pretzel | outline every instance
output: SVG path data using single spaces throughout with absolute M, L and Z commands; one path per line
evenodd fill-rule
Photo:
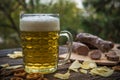
M 43 78 L 42 80 L 49 80 L 47 78 Z M 38 80 L 39 80 L 39 79 L 38 78 Z
M 43 74 L 39 73 L 30 73 L 32 74 L 27 74 L 26 79 L 29 80 L 33 80 L 41 78 L 42 79 L 43 78 Z
M 26 75 L 26 71 L 25 73 L 24 69 L 18 69 L 14 72 L 14 76 L 19 77 L 25 77 Z
M 12 74 L 14 73 L 12 72 L 14 71 L 10 70 L 9 71 L 3 68 L 3 69 L 0 70 L 0 76 L 8 76 Z
M 14 77 L 10 78 L 10 80 L 23 80 L 23 78 L 17 77 Z
M 116 71 L 120 71 L 120 66 L 116 66 L 112 67 L 112 69 Z

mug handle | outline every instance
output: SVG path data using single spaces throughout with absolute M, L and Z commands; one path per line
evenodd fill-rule
M 60 33 L 60 37 L 63 36 L 64 36 L 68 39 L 67 44 L 68 44 L 67 47 L 68 48 L 67 52 L 68 50 L 66 58 L 63 60 L 59 60 L 58 65 L 62 65 L 66 63 L 67 63 L 70 58 L 72 50 L 72 46 L 73 40 L 72 34 L 68 31 L 61 31 Z

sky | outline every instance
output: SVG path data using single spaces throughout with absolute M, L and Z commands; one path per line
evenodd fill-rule
M 83 0 L 69 0 L 75 2 L 77 7 L 79 8 L 83 8 L 82 1 Z M 51 0 L 41 0 L 42 3 L 47 3 L 51 1 Z M 55 1 L 57 0 L 52 0 L 54 1 Z
M 77 7 L 79 8 L 83 8 L 82 1 L 84 0 L 68 0 L 71 1 L 75 2 Z M 41 0 L 42 3 L 46 3 L 45 4 L 50 2 L 52 0 Z M 55 2 L 58 0 L 53 0 Z M 26 0 L 27 3 L 29 0 Z
M 78 8 L 83 8 L 82 1 L 83 0 L 72 0 L 76 2 Z

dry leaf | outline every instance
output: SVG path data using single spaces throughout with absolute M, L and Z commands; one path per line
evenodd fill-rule
M 84 61 L 81 66 L 82 69 L 90 69 L 98 67 L 97 66 L 95 62 L 91 61 Z
M 90 71 L 90 74 L 95 75 L 99 75 L 105 77 L 107 77 L 113 74 L 114 70 L 111 69 L 105 66 L 103 67 L 95 68 Z
M 19 68 L 24 66 L 22 65 L 14 65 L 16 66 L 11 66 L 5 68 L 7 69 L 14 69 Z
M 4 67 L 8 67 L 11 66 L 7 63 L 5 64 L 0 65 L 1 67 L 6 68 Z
M 81 64 L 81 62 L 80 64 L 78 60 L 75 60 L 71 65 L 69 68 L 69 70 L 74 70 L 72 71 L 78 72 L 79 67 L 80 69 Z
M 23 51 L 14 51 L 13 54 L 7 54 L 7 56 L 13 59 L 18 58 L 19 58 L 23 57 L 22 52 Z
M 53 76 L 60 79 L 69 79 L 70 73 L 68 70 L 67 73 L 63 74 L 59 73 L 57 73 Z
M 80 72 L 84 74 L 87 74 L 88 72 L 88 71 L 84 69 L 80 69 Z

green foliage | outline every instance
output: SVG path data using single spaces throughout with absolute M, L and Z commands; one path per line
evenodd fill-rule
M 116 42 L 120 42 L 120 15 L 119 17 L 120 11 L 120 0 L 84 0 L 84 4 L 86 11 L 87 12 L 88 12 L 87 16 L 83 16 L 81 20 L 82 20 L 82 24 L 85 26 L 83 27 L 85 31 L 93 34 L 98 35 L 103 38 L 109 40 Z

